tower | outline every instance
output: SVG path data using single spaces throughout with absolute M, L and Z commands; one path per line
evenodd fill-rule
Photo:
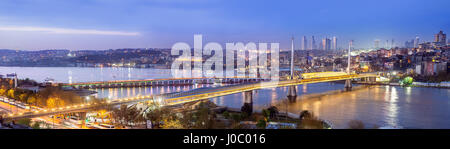
M 353 41 L 352 39 L 349 43 L 348 54 L 348 63 L 347 70 L 347 74 L 350 74 L 351 57 L 351 50 L 353 46 Z M 351 79 L 347 79 L 349 80 L 346 80 L 345 85 L 345 89 L 347 90 L 351 90 L 352 86 L 351 81 Z
M 392 38 L 391 43 L 391 48 L 395 48 L 394 38 L 393 40 Z
M 326 46 L 327 42 L 327 38 L 323 38 L 322 40 L 321 49 L 323 50 L 327 50 L 327 47 L 326 49 L 327 45 Z
M 414 41 L 414 48 L 418 48 L 419 42 L 419 37 L 417 34 L 416 37 Z
M 387 40 L 386 39 L 385 48 L 386 49 L 390 48 L 388 46 L 389 41 Z
M 306 36 L 303 36 L 302 43 L 302 50 L 307 50 L 307 41 Z
M 325 50 L 330 50 L 331 48 L 331 40 L 330 39 L 326 37 L 327 38 L 322 39 L 322 49 Z
M 333 45 L 332 49 L 335 50 L 337 50 L 337 38 L 335 35 L 333 38 Z
M 380 40 L 376 39 L 374 42 L 374 47 L 375 49 L 379 49 L 379 46 Z
M 441 43 L 439 44 L 445 45 L 447 41 L 446 37 L 446 33 L 445 35 L 442 30 L 437 34 L 435 36 L 435 42 L 437 43 Z
M 310 50 L 312 50 L 316 49 L 314 36 L 312 36 L 311 39 Z

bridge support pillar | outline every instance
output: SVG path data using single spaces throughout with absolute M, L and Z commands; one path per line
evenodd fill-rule
M 248 116 L 252 114 L 253 110 L 253 90 L 249 91 L 245 91 L 244 94 L 244 104 L 241 108 L 241 110 L 242 112 L 247 114 Z
M 352 84 L 350 79 L 348 80 L 346 80 L 345 85 L 345 90 L 347 90 L 348 91 L 352 89 Z
M 368 80 L 372 83 L 375 83 L 376 81 L 376 77 L 370 77 L 369 79 L 371 80 Z
M 81 122 L 81 128 L 86 128 L 86 112 L 79 112 L 79 114 Z
M 296 86 L 292 85 L 293 86 L 289 86 L 288 93 L 287 97 L 290 102 L 295 102 L 296 100 L 297 95 L 297 91 Z

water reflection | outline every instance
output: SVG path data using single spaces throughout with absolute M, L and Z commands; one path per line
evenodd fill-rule
M 397 101 L 398 97 L 397 88 L 395 87 L 391 87 L 391 93 L 389 93 L 390 97 L 389 95 L 387 110 L 388 108 L 386 115 L 387 115 L 386 120 L 389 126 L 399 126 L 397 120 L 398 108 Z M 388 95 L 387 92 L 386 95 Z

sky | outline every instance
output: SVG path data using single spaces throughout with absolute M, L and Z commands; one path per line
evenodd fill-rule
M 413 39 L 418 35 L 422 41 L 433 41 L 433 35 L 442 30 L 446 33 L 450 32 L 450 0 L 444 0 L 306 0 L 188 0 L 21 0 L 0 0 L 0 49 L 31 50 L 56 49 L 83 50 L 97 50 L 127 48 L 169 48 L 177 42 L 187 42 L 193 47 L 193 34 L 202 34 L 204 43 L 211 42 L 217 42 L 223 45 L 228 42 L 279 42 L 282 49 L 290 48 L 290 37 L 295 36 L 295 46 L 300 48 L 302 36 L 307 36 L 309 41 L 311 36 L 315 36 L 317 44 L 323 38 L 336 36 L 338 40 L 338 47 L 347 47 L 348 40 L 354 40 L 355 47 L 364 48 L 373 47 L 373 41 L 377 39 L 381 41 L 380 45 L 384 45 L 384 41 L 394 39 L 397 45 L 403 46 L 405 41 Z

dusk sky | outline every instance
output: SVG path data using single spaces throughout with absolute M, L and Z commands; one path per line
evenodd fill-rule
M 405 41 L 413 39 L 417 34 L 422 41 L 432 41 L 433 35 L 442 30 L 448 34 L 450 30 L 450 0 L 311 0 L 307 1 L 293 0 L 269 0 L 263 1 L 253 0 L 149 0 L 6 0 L 0 0 L 0 49 L 34 50 L 49 49 L 64 49 L 75 50 L 88 49 L 96 50 L 126 48 L 170 48 L 175 42 L 189 42 L 193 48 L 193 34 L 203 34 L 204 43 L 214 41 L 223 45 L 227 42 L 279 42 L 282 48 L 288 48 L 291 36 L 296 36 L 296 47 L 300 46 L 300 38 L 305 35 L 309 39 L 314 34 L 317 45 L 322 38 L 336 36 L 339 43 L 338 47 L 346 47 L 349 40 L 355 40 L 355 47 L 372 47 L 375 39 L 381 40 L 380 46 L 387 40 L 394 39 L 399 46 L 403 46 Z

